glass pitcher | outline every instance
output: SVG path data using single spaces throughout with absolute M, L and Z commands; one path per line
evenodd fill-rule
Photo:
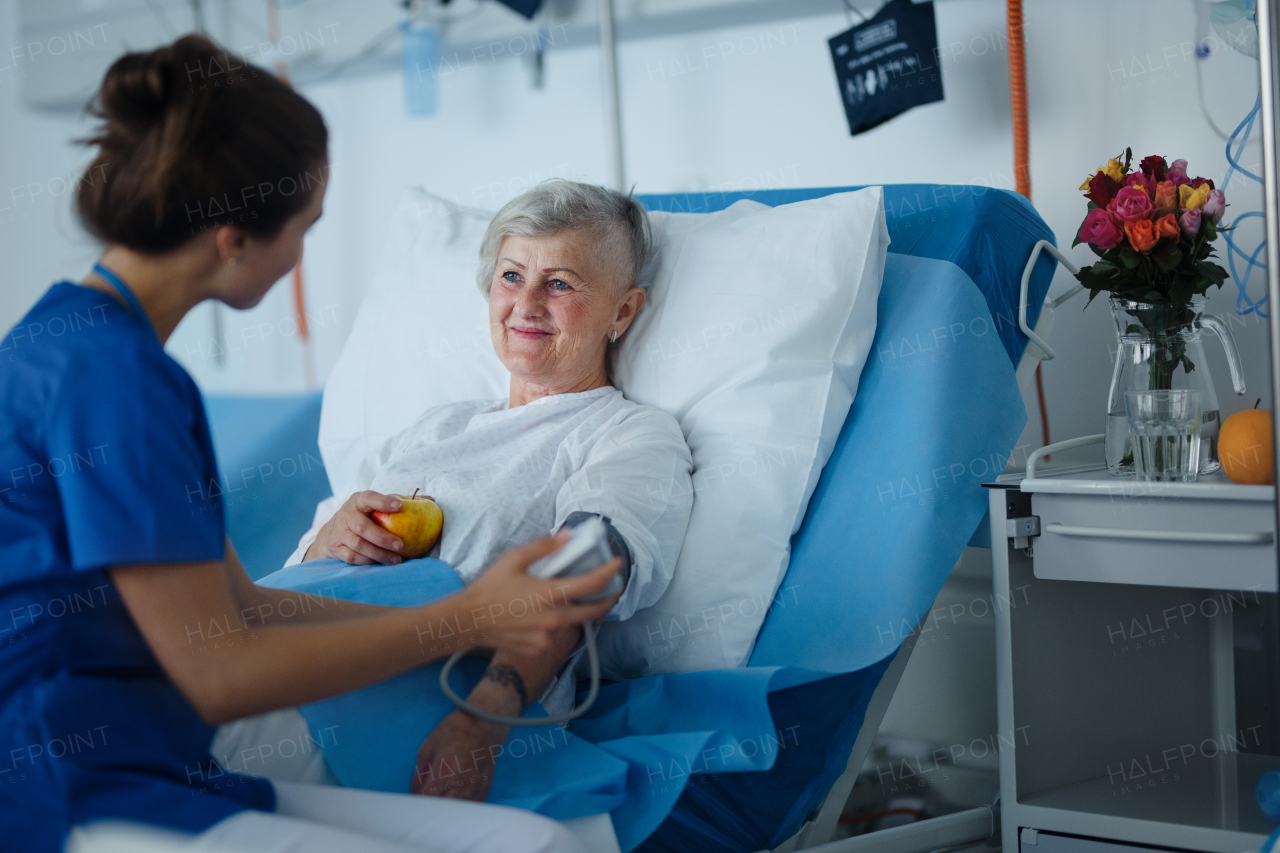
M 1193 390 L 1199 392 L 1202 408 L 1199 475 L 1209 474 L 1219 470 L 1217 442 L 1220 424 L 1218 403 L 1201 341 L 1202 330 L 1208 329 L 1218 336 L 1225 350 L 1235 393 L 1242 396 L 1246 390 L 1237 349 L 1229 330 L 1218 317 L 1204 313 L 1204 299 L 1196 299 L 1191 305 L 1172 306 L 1143 303 L 1112 296 L 1110 303 L 1117 330 L 1117 352 L 1109 393 L 1105 439 L 1105 454 L 1108 470 L 1114 475 L 1131 474 L 1134 470 L 1125 398 L 1125 392 L 1139 390 Z

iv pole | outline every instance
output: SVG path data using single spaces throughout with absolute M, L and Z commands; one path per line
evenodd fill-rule
M 1270 318 L 1269 323 L 1273 410 L 1280 399 L 1280 315 L 1275 308 L 1280 302 L 1280 197 L 1280 178 L 1278 174 L 1276 121 L 1280 99 L 1277 49 L 1280 45 L 1280 22 L 1274 0 L 1266 0 L 1257 4 L 1256 19 L 1259 46 L 1261 118 L 1266 250 L 1266 275 Z M 1273 420 L 1273 465 L 1280 460 L 1280 453 L 1275 450 L 1280 444 L 1280 433 L 1276 433 Z M 1280 501 L 1277 505 L 1277 523 L 1280 524 Z
M 621 192 L 626 192 L 617 62 L 617 44 L 613 0 L 598 0 L 603 90 L 603 101 L 609 174 L 609 179 L 613 188 Z

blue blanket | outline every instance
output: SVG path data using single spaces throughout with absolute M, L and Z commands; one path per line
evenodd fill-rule
M 525 808 L 557 819 L 610 812 L 623 850 L 634 849 L 666 817 L 691 775 L 769 770 L 779 753 L 802 744 L 800 726 L 779 730 L 772 719 L 767 696 L 775 691 L 823 678 L 827 675 L 793 668 L 757 667 L 648 678 L 606 686 L 591 714 L 568 730 L 554 726 L 516 730 L 493 756 L 498 767 L 489 801 Z M 438 688 L 439 662 L 359 691 L 301 708 L 311 731 L 327 733 L 326 761 L 344 786 L 396 792 L 407 792 L 420 742 L 454 707 Z M 463 586 L 447 563 L 423 558 L 392 567 L 355 568 L 336 560 L 320 560 L 284 569 L 260 581 L 265 585 L 385 605 L 412 606 L 458 591 Z M 455 689 L 464 695 L 482 676 L 484 661 L 469 658 L 457 667 Z M 525 716 L 546 716 L 540 706 L 534 705 Z M 490 757 L 486 755 L 476 759 L 482 770 Z
M 981 483 L 998 475 L 1026 421 L 1011 362 L 983 294 L 960 268 L 949 262 L 889 254 L 878 307 L 878 331 L 854 403 L 794 544 L 791 564 L 747 668 L 658 676 L 605 686 L 593 711 L 566 730 L 552 727 L 514 732 L 499 755 L 491 802 L 522 806 L 559 819 L 610 811 L 622 850 L 645 849 L 754 850 L 774 845 L 795 831 L 840 772 L 878 679 L 898 645 L 928 608 L 987 508 Z M 453 708 L 437 686 L 437 664 L 378 685 L 302 709 L 313 730 L 333 728 L 338 740 L 325 754 L 340 782 L 380 790 L 407 791 L 417 748 L 430 729 Z M 364 569 L 330 561 L 280 571 L 261 582 L 374 603 L 409 605 L 458 590 L 457 578 L 445 564 L 421 559 L 397 566 Z M 479 664 L 458 667 L 461 692 L 480 676 Z

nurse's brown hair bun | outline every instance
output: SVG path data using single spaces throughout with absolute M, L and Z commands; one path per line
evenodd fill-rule
M 117 61 L 104 81 L 98 94 L 97 113 L 119 129 L 128 128 L 143 131 L 162 120 L 168 103 L 167 69 L 144 54 L 128 54 Z
M 82 142 L 98 148 L 97 155 L 81 177 L 76 194 L 77 212 L 86 229 L 101 241 L 149 253 L 163 253 L 217 226 L 229 223 L 263 240 L 273 237 L 327 180 L 327 129 L 317 109 L 267 70 L 246 63 L 202 36 L 190 35 L 157 50 L 124 55 L 111 66 L 88 110 L 103 121 L 93 136 Z

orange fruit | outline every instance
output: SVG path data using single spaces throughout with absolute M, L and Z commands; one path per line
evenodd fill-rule
M 1218 443 L 1218 454 L 1223 472 L 1234 483 L 1268 485 L 1273 483 L 1272 414 L 1269 410 L 1248 409 L 1238 412 L 1230 417 L 1221 425 Z

